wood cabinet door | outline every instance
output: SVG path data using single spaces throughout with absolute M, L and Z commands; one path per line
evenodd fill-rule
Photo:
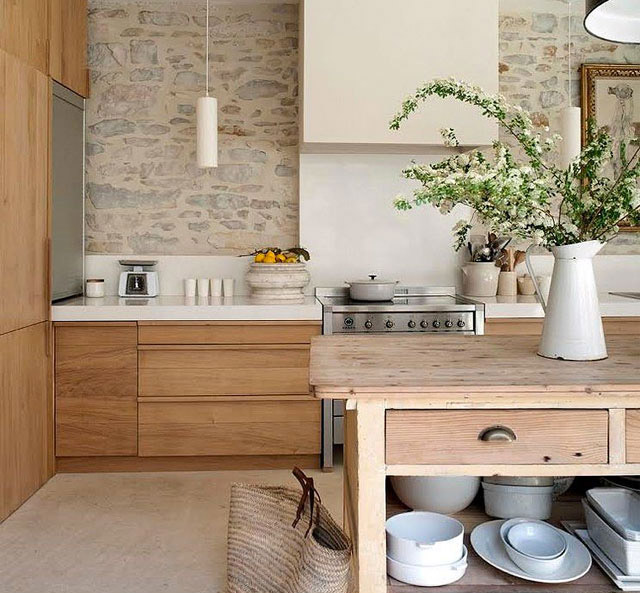
M 49 304 L 48 251 L 49 132 L 50 116 L 50 83 L 48 77 L 12 55 L 0 50 L 0 296 L 0 334 L 48 320 Z
M 87 0 L 51 0 L 50 55 L 50 76 L 58 82 L 84 97 L 88 97 L 87 54 Z
M 137 454 L 137 329 L 135 323 L 90 324 L 56 325 L 55 332 L 56 452 L 56 456 L 120 456 Z
M 0 5 L 0 48 L 23 61 L 44 74 L 48 74 L 49 8 L 49 0 L 1 0 Z
M 49 471 L 51 404 L 49 381 L 50 373 L 46 344 L 48 338 L 47 323 L 41 323 L 0 336 L 0 522 L 16 509 L 50 477 Z

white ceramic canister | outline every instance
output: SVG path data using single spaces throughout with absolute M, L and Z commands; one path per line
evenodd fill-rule
M 499 275 L 497 294 L 500 296 L 517 296 L 517 275 L 515 271 L 510 272 L 506 271 L 502 271 Z
M 86 285 L 85 296 L 91 298 L 101 298 L 105 296 L 105 290 L 104 279 L 86 279 Z
M 469 262 L 462 267 L 462 291 L 464 295 L 480 297 L 496 297 L 500 272 L 500 268 L 496 266 L 494 262 Z

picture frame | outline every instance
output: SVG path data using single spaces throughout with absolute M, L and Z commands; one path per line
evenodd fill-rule
M 600 127 L 606 127 L 616 143 L 620 138 L 640 137 L 640 64 L 582 64 L 581 69 L 582 95 L 582 141 L 583 147 L 586 142 L 588 120 L 593 118 Z M 640 227 L 622 223 L 620 232 L 640 232 Z

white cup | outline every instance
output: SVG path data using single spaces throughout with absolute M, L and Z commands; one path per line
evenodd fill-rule
M 196 279 L 190 278 L 184 280 L 184 293 L 186 297 L 196 297 Z
M 223 281 L 223 287 L 224 297 L 226 298 L 235 296 L 234 295 L 234 279 L 232 278 L 224 278 Z
M 209 297 L 209 278 L 199 278 L 197 281 L 197 291 L 199 297 Z
M 211 278 L 210 283 L 211 281 L 211 296 L 216 297 L 221 297 L 223 288 L 223 282 L 221 278 Z
M 85 296 L 92 298 L 101 298 L 105 296 L 104 279 L 86 279 L 86 285 Z

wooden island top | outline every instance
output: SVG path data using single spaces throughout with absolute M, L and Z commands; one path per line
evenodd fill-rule
M 400 337 L 392 335 L 320 336 L 313 338 L 311 348 L 310 382 L 317 397 L 328 398 L 394 397 L 428 395 L 435 392 L 471 392 L 507 391 L 513 396 L 515 392 L 582 392 L 586 394 L 601 392 L 640 392 L 640 339 L 636 336 L 610 336 L 607 341 L 609 358 L 601 361 L 579 362 L 548 359 L 537 355 L 538 336 L 488 336 L 406 335 Z

